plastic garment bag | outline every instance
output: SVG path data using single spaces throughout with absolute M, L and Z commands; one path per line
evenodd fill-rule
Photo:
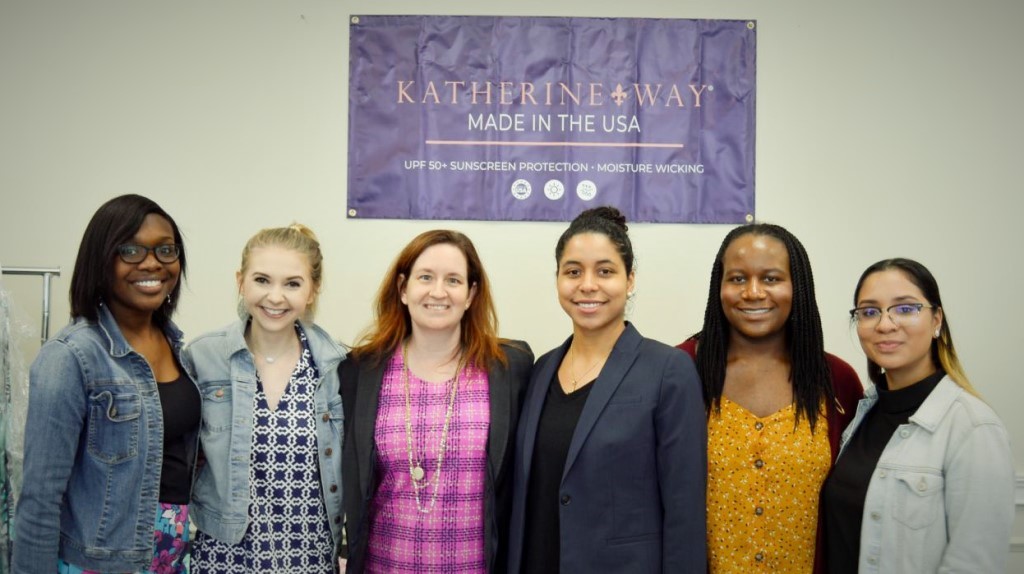
M 25 420 L 27 415 L 28 381 L 28 372 L 20 353 L 20 343 L 33 336 L 31 330 L 16 312 L 10 295 L 0 278 L 0 574 L 9 574 L 10 570 L 11 546 L 14 530 L 14 512 L 22 481 L 22 470 Z

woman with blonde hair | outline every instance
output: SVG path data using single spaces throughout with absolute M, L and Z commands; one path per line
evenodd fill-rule
M 345 507 L 348 539 L 348 572 L 424 572 L 479 573 L 504 571 L 511 490 L 510 477 L 518 413 L 534 359 L 527 343 L 497 338 L 498 323 L 488 279 L 472 241 L 458 231 L 434 230 L 422 233 L 404 247 L 385 275 L 376 298 L 374 322 L 340 369 L 346 424 L 344 452 Z
M 955 352 L 948 319 L 935 278 L 924 266 L 913 260 L 898 258 L 876 262 L 861 275 L 854 293 L 855 308 L 849 311 L 866 357 L 871 385 L 858 406 L 855 418 L 843 434 L 841 454 L 824 487 L 823 498 L 829 571 L 837 574 L 861 572 L 945 572 L 1004 573 L 1014 515 L 1014 473 L 1006 429 L 991 408 L 980 399 L 966 377 Z
M 333 574 L 337 569 L 335 550 L 341 539 L 341 468 L 342 410 L 337 371 L 345 352 L 320 328 L 311 322 L 322 284 L 322 254 L 314 233 L 300 224 L 263 230 L 251 238 L 243 249 L 241 266 L 236 276 L 243 318 L 222 329 L 203 335 L 189 345 L 185 363 L 194 374 L 203 396 L 201 443 L 206 462 L 199 471 L 193 493 L 194 520 L 198 530 L 192 560 L 193 573 L 288 572 L 294 574 Z

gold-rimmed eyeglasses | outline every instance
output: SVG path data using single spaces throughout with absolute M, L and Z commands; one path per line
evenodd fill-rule
M 897 325 L 913 323 L 917 320 L 922 309 L 934 309 L 938 307 L 918 303 L 898 303 L 884 309 L 874 306 L 862 306 L 850 310 L 851 319 L 859 326 L 867 326 L 874 327 L 880 322 L 883 315 L 887 315 L 892 322 Z

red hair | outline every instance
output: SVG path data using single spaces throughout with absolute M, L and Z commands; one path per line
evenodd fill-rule
M 407 308 L 401 301 L 401 292 L 417 259 L 430 247 L 442 244 L 450 244 L 459 249 L 466 258 L 468 273 L 468 288 L 477 287 L 472 303 L 463 316 L 461 323 L 461 347 L 466 361 L 484 369 L 494 360 L 507 366 L 507 358 L 500 345 L 501 340 L 497 336 L 498 322 L 488 279 L 474 245 L 466 235 L 452 230 L 431 230 L 418 235 L 401 251 L 387 272 L 379 288 L 375 301 L 375 321 L 361 337 L 357 345 L 351 350 L 351 354 L 361 360 L 379 361 L 393 353 L 412 332 L 411 318 Z

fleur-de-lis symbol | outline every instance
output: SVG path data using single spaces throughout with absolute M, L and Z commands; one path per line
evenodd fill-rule
M 628 98 L 628 93 L 624 91 L 622 85 L 618 84 L 616 87 L 615 91 L 610 94 L 610 96 L 617 106 L 621 106 L 623 101 Z

